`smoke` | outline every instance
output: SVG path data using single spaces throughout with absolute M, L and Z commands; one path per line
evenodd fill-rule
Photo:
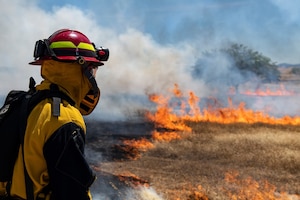
M 266 55 L 276 62 L 288 62 L 295 63 L 299 62 L 297 45 L 299 40 L 299 15 L 295 9 L 298 2 L 288 3 L 275 0 L 263 1 L 205 1 L 201 2 L 193 0 L 183 4 L 179 2 L 169 1 L 129 1 L 119 0 L 114 2 L 89 0 L 84 3 L 64 4 L 63 1 L 56 2 L 57 6 L 50 6 L 50 1 L 29 0 L 25 2 L 21 0 L 14 0 L 10 1 L 0 0 L 2 5 L 0 15 L 1 38 L 0 53 L 1 58 L 0 71 L 0 94 L 4 95 L 11 89 L 27 89 L 29 76 L 33 76 L 37 82 L 41 81 L 39 67 L 28 66 L 28 62 L 32 61 L 33 48 L 36 40 L 47 38 L 57 29 L 66 28 L 77 29 L 85 33 L 96 45 L 110 48 L 110 60 L 98 70 L 97 79 L 102 94 L 98 106 L 88 118 L 106 120 L 128 120 L 139 116 L 141 111 L 153 105 L 147 100 L 147 94 L 156 93 L 167 94 L 176 82 L 183 91 L 194 91 L 197 96 L 204 97 L 214 95 L 225 96 L 222 82 L 216 78 L 218 74 L 228 74 L 228 80 L 243 78 L 231 69 L 231 61 L 219 56 L 206 66 L 205 79 L 196 78 L 191 69 L 203 57 L 202 53 L 208 50 L 222 47 L 226 42 L 231 41 L 243 44 Z M 220 82 L 219 90 L 212 90 L 211 85 L 217 86 Z M 211 82 L 207 82 L 209 78 Z
M 161 196 L 159 196 L 153 188 L 148 188 L 142 187 L 136 190 L 127 190 L 125 193 L 126 198 L 124 199 L 133 200 L 163 200 Z
M 163 200 L 163 198 L 159 195 L 156 192 L 153 188 L 144 187 L 140 187 L 134 190 L 130 189 L 125 190 L 121 197 L 118 199 L 127 200 Z M 93 199 L 96 200 L 103 200 L 112 199 L 108 196 L 105 195 L 107 194 L 100 194 L 98 195 L 93 195 Z
M 163 200 L 162 196 L 158 194 L 152 187 L 140 186 L 132 187 L 128 186 L 124 183 L 120 182 L 116 176 L 109 174 L 104 175 L 100 172 L 96 171 L 97 177 L 96 181 L 93 184 L 90 189 L 94 200 L 107 200 L 111 199 L 118 200 L 118 199 L 123 200 Z M 100 166 L 100 163 L 104 160 L 100 152 L 94 150 L 88 145 L 85 150 L 85 155 L 90 165 L 95 166 Z
M 137 110 L 140 108 L 145 108 L 146 96 L 147 93 L 166 93 L 171 87 L 172 89 L 174 83 L 178 83 L 183 89 L 190 89 L 192 80 L 191 76 L 186 69 L 190 66 L 194 59 L 191 52 L 192 50 L 190 46 L 164 46 L 157 43 L 148 35 L 146 35 L 135 29 L 130 29 L 121 34 L 109 44 L 112 55 L 111 62 L 110 60 L 107 67 L 103 67 L 99 72 L 98 81 L 102 88 L 102 94 L 104 97 L 103 102 L 99 104 L 100 110 L 103 104 L 104 106 L 109 108 L 109 113 L 115 115 L 121 108 L 121 112 L 126 115 L 132 115 L 128 112 Z M 128 113 L 123 113 L 125 109 Z M 116 109 L 116 104 L 119 107 Z
M 62 28 L 77 29 L 86 34 L 96 45 L 110 48 L 110 59 L 99 70 L 96 78 L 101 90 L 101 98 L 96 110 L 86 119 L 115 120 L 130 120 L 140 117 L 140 112 L 153 106 L 147 99 L 147 94 L 155 93 L 168 94 L 176 82 L 185 94 L 189 91 L 193 91 L 201 98 L 210 97 L 227 98 L 229 88 L 225 87 L 224 81 L 229 84 L 231 80 L 243 79 L 242 75 L 234 70 L 232 61 L 220 54 L 209 60 L 205 60 L 202 53 L 208 50 L 219 48 L 229 41 L 243 44 L 266 55 L 276 62 L 299 63 L 299 28 L 300 17 L 298 10 L 300 2 L 296 0 L 285 1 L 275 0 L 268 0 L 264 1 L 252 0 L 240 1 L 236 0 L 226 1 L 219 0 L 209 1 L 190 0 L 184 1 L 162 0 L 117 0 L 113 1 L 99 0 L 91 0 L 76 2 L 72 5 L 62 3 L 65 1 L 55 1 L 55 6 L 48 5 L 54 1 L 30 0 L 0 0 L 1 5 L 0 12 L 0 59 L 0 95 L 5 95 L 10 90 L 14 89 L 27 90 L 29 77 L 33 76 L 37 82 L 41 82 L 40 67 L 30 66 L 26 63 L 31 62 L 35 41 L 47 38 L 55 31 Z M 270 106 L 276 115 L 285 114 L 293 115 L 300 111 L 297 101 L 294 97 L 276 99 L 272 97 L 266 98 L 260 97 L 249 101 L 249 96 L 244 98 L 251 108 L 260 110 Z M 128 199 L 161 199 L 152 188 L 142 188 L 138 191 L 129 190 L 125 192 Z M 98 165 L 102 160 L 102 156 L 88 148 L 87 153 L 91 163 Z M 200 78 L 192 71 L 193 67 L 198 65 L 200 60 L 205 61 L 203 70 Z M 95 194 L 95 199 L 106 199 L 103 195 Z M 220 80 L 221 75 L 227 79 Z M 253 83 L 248 87 L 253 89 Z M 290 89 L 297 89 L 294 85 Z

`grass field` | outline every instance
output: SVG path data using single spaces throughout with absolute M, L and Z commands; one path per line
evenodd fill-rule
M 127 139 L 133 141 L 126 144 L 132 148 L 122 146 L 121 150 L 128 154 L 131 159 L 113 159 L 102 162 L 99 167 L 104 172 L 118 176 L 126 172 L 131 173 L 140 178 L 147 181 L 154 190 L 165 200 L 275 200 L 300 200 L 300 124 L 299 119 L 284 118 L 284 120 L 273 120 L 251 110 L 226 108 L 218 111 L 219 117 L 215 122 L 209 122 L 205 119 L 212 121 L 213 117 L 206 114 L 207 118 L 198 121 L 183 119 L 171 113 L 163 97 L 160 105 L 159 96 L 153 96 L 153 100 L 159 103 L 156 113 L 147 117 L 155 124 L 155 128 L 161 133 L 152 132 L 153 136 L 144 140 L 140 140 L 134 137 L 130 138 L 130 130 Z M 288 90 L 297 92 L 295 97 L 293 93 L 278 93 L 291 96 L 281 97 L 281 100 L 287 99 L 294 100 L 299 97 L 300 77 L 290 73 L 290 69 L 282 68 L 282 83 L 289 86 Z M 189 106 L 195 108 L 194 114 L 198 112 L 194 96 L 190 96 Z M 289 103 L 284 101 L 279 109 L 286 109 Z M 136 130 L 127 125 L 119 128 L 124 129 Z M 182 94 L 176 87 L 174 94 Z M 294 122 L 285 124 L 285 119 L 293 121 Z M 142 200 L 157 200 L 150 197 Z M 243 120 L 237 120 L 241 115 Z M 221 121 L 227 123 L 215 123 Z M 272 86 L 278 86 L 269 84 L 268 87 Z
M 300 126 L 287 126 L 259 124 L 221 124 L 204 122 L 202 123 L 192 123 L 188 125 L 193 128 L 191 133 L 182 133 L 183 138 L 166 142 L 154 142 L 155 147 L 143 153 L 139 159 L 134 160 L 112 161 L 102 163 L 100 167 L 103 171 L 115 174 L 120 174 L 127 171 L 133 173 L 144 180 L 148 180 L 152 187 L 167 200 L 194 200 L 207 199 L 214 200 L 237 199 L 249 200 L 250 199 L 300 199 L 296 195 L 290 196 L 293 194 L 300 194 Z

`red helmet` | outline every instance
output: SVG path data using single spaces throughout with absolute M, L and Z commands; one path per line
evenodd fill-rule
M 75 61 L 79 58 L 83 59 L 88 62 L 92 62 L 96 65 L 103 65 L 102 61 L 108 61 L 109 53 L 108 49 L 102 49 L 104 48 L 97 49 L 93 43 L 82 33 L 78 31 L 74 30 L 65 29 L 61 29 L 52 34 L 48 39 L 40 40 L 36 42 L 35 46 L 34 55 L 35 61 L 28 63 L 34 65 L 42 65 L 43 60 L 47 60 L 51 59 L 59 61 Z

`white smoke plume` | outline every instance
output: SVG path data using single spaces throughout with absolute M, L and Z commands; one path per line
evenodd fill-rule
M 163 200 L 163 198 L 158 194 L 156 192 L 153 188 L 145 187 L 141 187 L 134 190 L 130 189 L 128 189 L 125 191 L 124 192 L 124 196 L 123 193 L 121 198 L 120 196 L 120 199 L 125 200 Z M 111 199 L 110 197 L 105 194 L 95 194 L 97 195 L 93 195 L 93 199 L 96 200 L 106 200 Z
M 0 0 L 1 5 L 0 12 L 1 41 L 0 50 L 1 61 L 0 68 L 0 93 L 3 97 L 10 89 L 27 89 L 29 76 L 33 76 L 37 82 L 41 81 L 39 67 L 27 65 L 34 58 L 32 57 L 35 41 L 46 38 L 58 29 L 65 28 L 77 29 L 83 32 L 96 44 L 110 49 L 110 60 L 98 70 L 97 78 L 102 94 L 100 102 L 98 106 L 89 118 L 107 120 L 114 120 L 127 119 L 138 110 L 148 107 L 147 94 L 155 92 L 165 94 L 176 82 L 183 91 L 194 91 L 199 98 L 211 95 L 211 88 L 200 79 L 193 79 L 191 69 L 206 50 L 222 47 L 224 42 L 231 41 L 241 43 L 270 57 L 276 62 L 284 62 L 299 63 L 299 49 L 297 45 L 300 41 L 299 33 L 299 15 L 295 10 L 297 2 L 290 3 L 274 0 L 262 1 L 214 1 L 202 2 L 191 0 L 187 3 L 176 1 L 131 1 L 120 0 L 112 2 L 92 0 L 67 4 L 55 2 L 59 5 L 46 8 L 50 1 L 32 0 L 14 0 L 8 1 Z M 208 66 L 208 76 L 227 70 L 223 64 L 230 65 L 229 61 L 216 58 L 214 66 Z
M 129 28 L 118 34 L 107 28 L 99 26 L 93 19 L 95 16 L 89 15 L 77 8 L 72 6 L 58 7 L 49 12 L 46 12 L 38 8 L 33 1 L 25 2 L 18 0 L 14 0 L 9 3 L 6 2 L 2 8 L 0 26 L 2 30 L 1 35 L 1 40 L 5 43 L 0 47 L 0 51 L 2 59 L 0 76 L 2 83 L 0 87 L 0 92 L 4 94 L 11 89 L 27 89 L 28 79 L 31 75 L 39 82 L 41 79 L 39 75 L 39 67 L 27 65 L 32 60 L 33 48 L 36 40 L 47 38 L 56 30 L 62 28 L 68 28 L 82 30 L 95 44 L 110 48 L 110 60 L 98 71 L 97 80 L 101 88 L 102 96 L 100 103 L 92 116 L 94 118 L 101 114 L 107 118 L 117 117 L 124 115 L 124 110 L 133 109 L 138 105 L 125 98 L 133 98 L 133 95 L 140 95 L 144 96 L 147 91 L 154 92 L 158 92 L 166 90 L 171 87 L 174 83 L 178 83 L 183 87 L 191 81 L 189 75 L 185 72 L 185 68 L 193 61 L 190 46 L 163 46 L 154 41 L 150 35 L 144 34 L 138 30 Z
M 95 111 L 87 118 L 106 120 L 128 120 L 140 109 L 150 108 L 146 94 L 153 93 L 167 94 L 176 82 L 183 92 L 194 91 L 197 96 L 202 97 L 217 95 L 227 97 L 227 91 L 221 85 L 216 93 L 202 79 L 194 79 L 191 73 L 191 69 L 197 62 L 204 51 L 221 47 L 225 42 L 232 41 L 241 43 L 255 50 L 262 52 L 276 62 L 299 63 L 300 22 L 298 9 L 300 5 L 300 1 L 294 0 L 281 1 L 277 0 L 268 0 L 264 1 L 256 0 L 241 1 L 235 0 L 225 1 L 221 0 L 209 1 L 190 0 L 184 1 L 162 0 L 118 0 L 112 1 L 98 0 L 76 1 L 65 4 L 60 3 L 66 1 L 54 1 L 59 5 L 46 8 L 50 1 L 46 0 L 0 0 L 0 61 L 0 96 L 4 96 L 9 90 L 16 89 L 27 90 L 29 77 L 33 76 L 37 82 L 41 82 L 39 66 L 28 66 L 28 62 L 32 61 L 34 45 L 37 40 L 47 38 L 55 31 L 62 28 L 76 29 L 83 32 L 96 44 L 110 49 L 110 60 L 98 70 L 97 81 L 101 89 L 101 99 Z M 272 98 L 266 99 L 260 98 L 251 105 L 254 109 L 262 109 L 271 102 L 275 102 L 275 111 L 281 113 L 283 108 L 287 114 L 300 111 L 297 100 L 291 96 L 290 103 L 286 103 L 286 98 L 276 100 Z M 234 78 L 240 78 L 238 74 L 231 72 L 230 61 L 221 56 L 215 58 L 214 63 L 210 63 L 205 72 L 206 77 L 229 72 Z M 153 189 L 144 189 L 126 192 L 128 199 L 155 200 L 162 199 Z M 101 162 L 102 156 L 92 158 L 92 162 Z M 103 196 L 96 194 L 95 199 L 102 200 Z M 95 154 L 89 150 L 87 153 Z
M 125 193 L 125 199 L 132 200 L 163 200 L 163 198 L 159 195 L 156 192 L 153 188 L 140 187 L 139 189 L 135 190 L 127 190 Z

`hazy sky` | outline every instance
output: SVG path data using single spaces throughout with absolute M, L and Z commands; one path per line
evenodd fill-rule
M 200 46 L 204 46 L 222 42 L 227 40 L 241 43 L 254 48 L 272 58 L 272 60 L 279 62 L 300 62 L 298 54 L 298 50 L 300 22 L 300 2 L 296 0 L 191 0 L 117 0 L 113 1 L 107 0 L 89 0 L 85 1 L 79 0 L 74 1 L 56 0 L 40 0 L 35 2 L 39 8 L 50 14 L 55 12 L 58 8 L 68 5 L 72 5 L 84 13 L 91 16 L 97 25 L 109 28 L 119 33 L 123 32 L 129 28 L 133 28 L 145 34 L 150 34 L 153 39 L 161 44 L 175 44 L 181 42 L 195 42 Z
M 300 63 L 299 51 L 300 35 L 300 1 L 296 0 L 112 0 L 74 0 L 70 1 L 62 0 L 0 0 L 1 5 L 0 10 L 0 37 L 1 41 L 0 50 L 1 61 L 0 66 L 0 94 L 4 94 L 11 89 L 26 89 L 29 76 L 33 76 L 39 83 L 39 67 L 27 65 L 32 59 L 34 45 L 36 40 L 48 38 L 56 29 L 65 28 L 77 29 L 85 33 L 96 45 L 110 48 L 111 54 L 109 62 L 99 70 L 97 78 L 102 90 L 102 100 L 99 107 L 105 113 L 123 113 L 132 108 L 131 101 L 132 95 L 142 95 L 153 92 L 163 92 L 172 87 L 174 83 L 178 83 L 183 90 L 188 89 L 194 90 L 198 96 L 206 95 L 206 87 L 199 81 L 194 81 L 188 71 L 204 51 L 222 47 L 225 42 L 237 42 L 257 51 L 270 58 L 274 62 Z M 127 106 L 122 106 L 122 111 L 113 104 L 112 96 L 120 94 Z

